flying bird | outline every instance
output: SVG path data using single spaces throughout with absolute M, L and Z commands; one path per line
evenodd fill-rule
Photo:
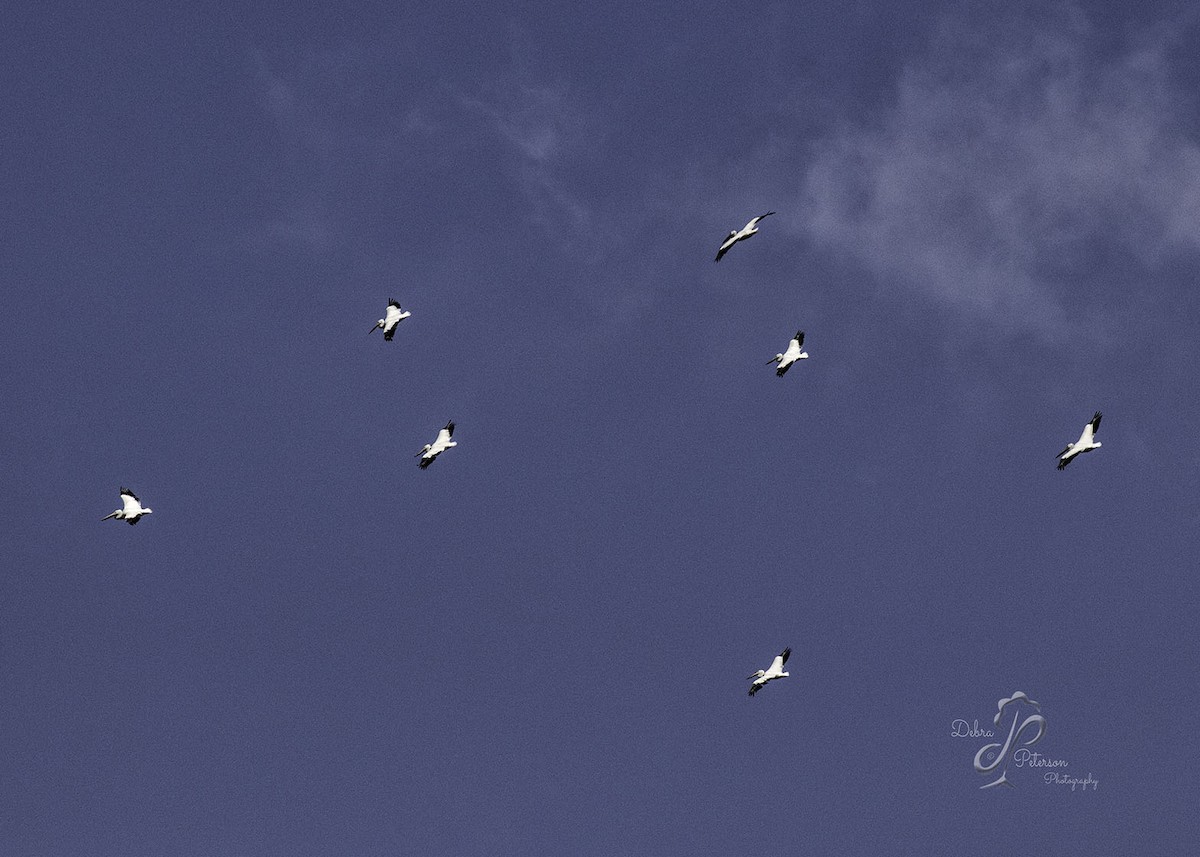
M 746 678 L 754 680 L 749 690 L 749 695 L 753 696 L 769 681 L 780 678 L 789 677 L 789 673 L 782 669 L 792 650 L 787 646 L 779 655 L 775 657 L 769 669 L 765 670 L 758 670 Z
M 432 444 L 425 444 L 420 452 L 414 457 L 420 457 L 419 467 L 423 469 L 427 468 L 437 456 L 446 450 L 457 445 L 452 439 L 455 426 L 454 422 L 450 420 L 444 428 L 440 429 L 436 438 Z
M 758 232 L 757 224 L 761 219 L 776 213 L 773 211 L 769 211 L 750 220 L 741 230 L 731 231 L 721 245 L 715 258 L 715 262 L 719 262 L 732 246 L 739 241 L 747 239 Z
M 369 330 L 369 335 L 376 329 L 383 329 L 385 341 L 392 341 L 397 327 L 400 321 L 411 316 L 411 312 L 402 310 L 401 305 L 393 299 L 389 299 L 385 317 L 381 319 Z
M 152 513 L 152 509 L 141 506 L 139 499 L 128 488 L 120 487 L 120 494 L 123 504 L 123 508 L 117 510 L 100 520 L 104 521 L 115 518 L 119 520 L 125 520 L 131 525 L 137 524 L 141 517 Z
M 1068 443 L 1062 452 L 1057 456 L 1058 460 L 1057 469 L 1062 470 L 1078 455 L 1100 448 L 1102 444 L 1094 441 L 1095 434 L 1098 430 L 1103 414 L 1097 410 L 1091 420 L 1086 424 L 1078 441 L 1074 443 Z
M 767 365 L 778 364 L 776 374 L 781 377 L 786 373 L 792 364 L 801 359 L 805 359 L 810 356 L 802 350 L 804 339 L 804 331 L 797 331 L 796 335 L 792 338 L 785 352 L 777 354 L 772 360 L 768 361 Z

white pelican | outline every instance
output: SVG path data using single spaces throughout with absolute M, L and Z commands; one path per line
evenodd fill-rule
M 383 329 L 385 341 L 392 341 L 399 322 L 412 315 L 410 311 L 402 311 L 401 306 L 396 300 L 390 298 L 384 319 L 379 319 L 369 332 L 369 336 L 376 329 Z
M 1093 440 L 1102 418 L 1102 413 L 1097 411 L 1092 418 L 1086 425 L 1078 441 L 1074 443 L 1068 443 L 1064 450 L 1058 455 L 1058 462 L 1057 469 L 1063 470 L 1072 459 L 1080 454 L 1100 448 L 1102 444 Z
M 721 245 L 714 261 L 719 262 L 724 255 L 733 245 L 739 241 L 747 239 L 758 232 L 757 224 L 762 219 L 775 213 L 773 210 L 752 219 L 740 230 L 730 232 Z
M 779 655 L 775 657 L 769 669 L 765 670 L 758 670 L 747 678 L 754 680 L 749 690 L 749 695 L 752 696 L 768 682 L 772 680 L 784 677 L 789 677 L 789 673 L 782 669 L 792 650 L 787 646 Z
M 798 331 L 790 342 L 786 352 L 778 354 L 766 364 L 769 365 L 777 363 L 777 376 L 782 377 L 788 370 L 792 364 L 801 359 L 805 359 L 810 356 L 802 350 L 804 339 L 804 331 Z
M 440 429 L 434 443 L 424 445 L 421 451 L 414 457 L 420 457 L 419 466 L 423 469 L 427 468 L 437 456 L 446 450 L 457 445 L 451 438 L 455 427 L 454 422 L 450 420 L 444 428 Z
M 126 520 L 131 525 L 137 524 L 141 517 L 152 513 L 152 509 L 142 507 L 138 498 L 129 489 L 122 487 L 119 492 L 123 502 L 123 508 L 115 511 L 101 520 L 104 521 L 115 518 L 119 520 Z

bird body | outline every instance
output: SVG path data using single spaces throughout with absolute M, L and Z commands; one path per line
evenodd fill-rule
M 401 305 L 393 299 L 389 299 L 385 317 L 379 320 L 371 329 L 368 334 L 373 333 L 375 329 L 383 329 L 385 341 L 392 341 L 397 327 L 400 321 L 411 316 L 411 312 L 402 310 Z
M 455 426 L 454 422 L 450 420 L 444 428 L 440 429 L 436 438 L 432 444 L 425 444 L 421 451 L 415 456 L 420 458 L 419 467 L 423 469 L 427 468 L 437 456 L 446 450 L 457 445 L 452 439 Z
M 1100 448 L 1102 444 L 1094 440 L 1095 435 L 1098 430 L 1102 415 L 1098 410 L 1086 425 L 1078 441 L 1074 443 L 1068 443 L 1062 452 L 1057 456 L 1058 460 L 1057 469 L 1062 470 L 1078 455 Z
M 777 376 L 781 377 L 787 372 L 791 365 L 801 359 L 805 359 L 810 356 L 802 350 L 804 339 L 804 331 L 798 331 L 784 352 L 778 354 L 766 365 L 777 364 Z
M 778 655 L 774 659 L 770 667 L 766 670 L 758 670 L 746 678 L 754 679 L 749 690 L 749 695 L 753 696 L 767 683 L 773 680 L 790 676 L 783 668 L 791 653 L 791 648 L 787 647 Z
M 145 515 L 153 513 L 151 508 L 141 506 L 139 499 L 129 489 L 122 487 L 119 492 L 123 503 L 123 508 L 117 510 L 100 520 L 105 521 L 111 519 L 125 520 L 131 525 L 135 524 Z
M 762 219 L 775 213 L 773 210 L 753 218 L 741 229 L 730 231 L 728 235 L 724 240 L 721 245 L 714 261 L 719 262 L 732 246 L 738 242 L 749 238 L 758 232 L 757 224 Z

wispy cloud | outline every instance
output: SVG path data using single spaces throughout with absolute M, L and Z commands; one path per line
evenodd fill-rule
M 1082 333 L 1080 317 L 1065 308 L 1088 299 L 1076 279 L 1099 247 L 1152 269 L 1174 254 L 1200 251 L 1200 150 L 1179 120 L 1182 110 L 1168 70 L 1168 46 L 1161 40 L 1148 41 L 1114 58 L 1101 58 L 1087 24 L 1076 14 L 1050 21 L 1029 22 L 993 44 L 988 33 L 970 32 L 963 26 L 944 26 L 927 56 L 904 70 L 894 101 L 877 122 L 848 125 L 816 142 L 803 184 L 802 228 L 817 244 L 855 257 L 883 282 L 913 289 L 1007 330 L 1036 330 L 1049 340 Z
M 562 175 L 586 149 L 589 137 L 599 129 L 591 114 L 566 86 L 528 83 L 509 78 L 496 82 L 478 94 L 460 95 L 459 101 L 469 112 L 483 119 L 515 158 L 516 176 L 522 190 L 534 205 L 538 217 L 548 223 L 559 224 L 564 218 L 576 235 L 586 234 L 592 226 L 592 213 L 579 196 L 571 192 Z
M 334 245 L 335 224 L 321 201 L 327 196 L 337 197 L 344 184 L 339 178 L 351 163 L 377 163 L 386 170 L 406 148 L 416 150 L 419 157 L 430 157 L 427 141 L 440 140 L 437 152 L 482 142 L 495 154 L 497 167 L 507 171 L 530 206 L 529 215 L 570 250 L 587 249 L 594 224 L 593 210 L 571 184 L 572 170 L 596 156 L 595 141 L 604 131 L 591 108 L 565 84 L 541 81 L 514 70 L 468 92 L 443 79 L 413 94 L 404 114 L 382 117 L 378 101 L 364 83 L 372 75 L 352 48 L 342 54 L 310 55 L 288 76 L 271 66 L 260 52 L 250 56 L 261 106 L 281 136 L 284 168 L 302 177 L 307 193 L 265 228 L 266 240 L 296 242 L 320 252 Z
M 298 246 L 318 254 L 327 252 L 346 240 L 345 217 L 338 217 L 338 209 L 345 207 L 345 189 L 360 177 L 356 170 L 369 170 L 372 165 L 394 163 L 416 141 L 434 137 L 443 131 L 435 116 L 421 104 L 411 104 L 381 121 L 374 104 L 363 110 L 363 60 L 352 47 L 342 51 L 308 55 L 296 63 L 297 69 L 285 73 L 271 66 L 262 52 L 252 51 L 249 57 L 258 100 L 278 135 L 276 169 L 284 186 L 297 188 L 281 195 L 283 202 L 279 210 L 271 214 L 251 241 L 266 248 L 278 244 Z

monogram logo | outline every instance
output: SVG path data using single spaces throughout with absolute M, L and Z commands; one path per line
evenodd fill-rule
M 980 748 L 974 759 L 974 769 L 981 775 L 991 774 L 1004 763 L 1012 749 L 1018 744 L 1025 746 L 1032 745 L 1043 737 L 1046 727 L 1046 718 L 1040 714 L 1040 706 L 1021 691 L 1017 691 L 1010 697 L 998 700 L 998 710 L 993 720 L 995 726 L 999 728 L 1008 711 L 1013 716 L 1007 738 L 1004 742 L 987 744 Z M 983 789 L 1002 785 L 1014 787 L 1007 778 L 1007 766 L 998 778 L 979 788 Z M 1039 711 L 1021 720 L 1019 710 L 1022 704 L 1031 706 Z M 1036 728 L 1036 733 L 1023 741 L 1019 740 L 1027 731 Z M 1023 764 L 1029 755 L 1029 750 L 1021 750 L 1024 754 L 1018 765 Z

